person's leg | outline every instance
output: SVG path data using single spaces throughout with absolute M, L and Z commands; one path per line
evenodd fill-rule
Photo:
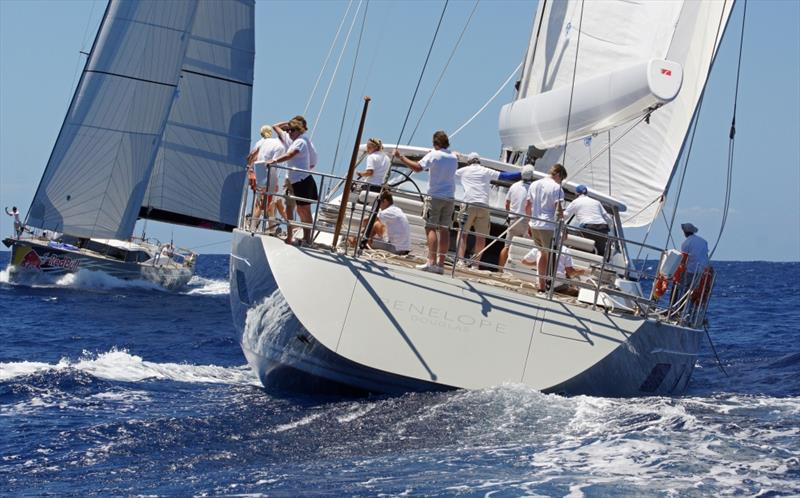
M 542 291 L 546 290 L 546 278 L 543 276 L 547 275 L 547 270 L 549 259 L 549 252 L 542 250 L 540 254 L 537 264 L 537 271 L 539 275 L 539 290 Z
M 425 227 L 426 232 L 428 252 L 427 259 L 427 263 L 430 265 L 435 265 L 436 261 L 437 241 L 437 228 L 430 226 Z
M 287 236 L 285 242 L 288 244 L 292 243 L 293 239 L 293 228 L 291 222 L 294 218 L 295 204 L 293 203 L 289 203 L 286 210 L 287 214 L 286 220 L 287 224 Z
M 311 210 L 311 204 L 298 205 L 297 208 L 298 215 L 301 221 L 305 224 L 309 224 L 309 225 L 313 222 Z M 303 226 L 303 238 L 307 243 L 311 243 L 311 228 Z
M 438 266 L 443 267 L 444 265 L 446 255 L 449 249 L 449 227 L 439 228 L 438 230 L 438 257 L 437 262 Z
M 473 252 L 473 259 L 480 262 L 482 256 L 482 252 L 485 246 L 486 235 L 490 234 L 491 225 L 489 209 L 480 207 L 482 208 L 477 208 L 477 212 L 475 220 L 475 229 L 476 235 L 475 244 Z

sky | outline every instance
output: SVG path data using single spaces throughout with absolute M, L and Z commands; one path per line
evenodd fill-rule
M 536 1 L 480 1 L 456 51 L 447 62 L 474 6 L 471 0 L 450 0 L 404 133 L 400 133 L 444 3 L 440 1 L 354 1 L 256 1 L 256 53 L 252 135 L 256 138 L 259 126 L 303 114 L 309 119 L 322 170 L 342 172 L 350 158 L 363 95 L 372 97 L 364 136 L 381 138 L 385 142 L 429 146 L 431 133 L 438 129 L 454 132 L 488 101 L 523 59 L 536 9 Z M 752 0 L 748 2 L 736 120 L 737 128 L 730 212 L 714 260 L 800 261 L 800 0 Z M 0 0 L 0 207 L 16 205 L 25 214 L 51 152 L 85 60 L 105 8 L 106 0 Z M 721 226 L 729 132 L 733 106 L 743 2 L 737 2 L 707 87 L 696 136 L 675 222 L 692 221 L 713 247 Z M 500 107 L 514 97 L 510 84 L 473 122 L 451 140 L 453 149 L 496 159 L 500 150 L 497 122 Z M 149 222 L 147 234 L 205 253 L 228 253 L 229 234 Z M 666 222 L 656 221 L 647 242 L 663 247 L 667 238 Z M 367 8 L 367 23 L 354 22 L 346 51 L 340 50 L 355 10 Z M 0 215 L 0 234 L 11 234 L 11 218 Z M 644 230 L 628 230 L 628 237 L 642 237 Z M 338 44 L 329 50 L 344 17 Z M 328 53 L 331 57 L 313 93 Z M 438 90 L 430 96 L 446 65 Z M 669 203 L 665 214 L 671 218 L 673 206 Z M 335 78 L 327 89 L 338 62 Z

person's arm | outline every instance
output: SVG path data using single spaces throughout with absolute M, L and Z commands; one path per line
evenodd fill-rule
M 405 165 L 411 169 L 415 172 L 419 172 L 423 171 L 423 167 L 417 162 L 407 158 L 401 154 L 399 150 L 395 148 L 394 152 L 394 156 L 399 159 Z
M 289 149 L 286 153 L 279 156 L 271 161 L 267 162 L 268 165 L 283 162 L 291 159 L 300 153 L 298 149 Z
M 288 133 L 283 130 L 283 127 L 287 125 L 290 121 L 283 121 L 272 125 L 273 132 L 277 134 L 277 138 L 288 148 L 291 144 L 291 140 L 288 136 Z
M 373 176 L 374 172 L 374 159 L 370 153 L 366 159 L 366 166 L 364 170 L 360 171 L 356 171 L 356 174 L 360 177 L 369 177 Z
M 565 271 L 567 278 L 571 279 L 579 275 L 585 274 L 587 270 L 585 269 L 578 269 L 571 266 L 565 266 Z
M 499 180 L 504 181 L 513 181 L 515 182 L 520 180 L 521 178 L 521 172 L 501 172 L 498 178 Z
M 13 216 L 13 214 L 9 212 L 8 207 L 7 209 L 7 205 L 4 209 L 5 209 L 5 213 L 10 216 Z

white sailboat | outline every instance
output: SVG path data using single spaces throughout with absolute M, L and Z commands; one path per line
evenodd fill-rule
M 159 2 L 110 0 L 66 116 L 25 221 L 26 231 L 3 241 L 12 251 L 10 277 L 17 280 L 41 273 L 56 274 L 81 270 L 100 270 L 122 279 L 146 279 L 172 289 L 183 285 L 191 278 L 196 254 L 154 241 L 132 238 L 137 219 L 142 218 L 213 229 L 230 231 L 236 224 L 245 167 L 243 163 L 249 147 L 254 53 L 254 5 L 252 1 L 226 2 L 181 1 Z
M 578 182 L 594 185 L 588 195 L 600 201 L 615 222 L 605 258 L 596 254 L 594 242 L 559 224 L 555 258 L 567 250 L 591 278 L 573 282 L 579 289 L 578 296 L 535 292 L 538 275 L 513 264 L 532 242 L 514 237 L 511 260 L 504 273 L 452 266 L 442 275 L 421 272 L 413 267 L 425 257 L 421 202 L 426 188 L 419 180 L 392 189 L 412 227 L 412 253 L 404 257 L 338 242 L 361 237 L 361 219 L 368 217 L 372 202 L 346 202 L 337 195 L 315 205 L 315 245 L 297 248 L 274 236 L 252 229 L 247 198 L 242 203 L 238 228 L 234 230 L 230 266 L 232 312 L 246 358 L 265 386 L 316 391 L 394 392 L 486 387 L 508 382 L 525 384 L 545 392 L 614 396 L 680 393 L 686 388 L 695 365 L 713 279 L 692 282 L 688 290 L 674 290 L 668 303 L 663 305 L 662 290 L 678 274 L 680 255 L 663 251 L 653 292 L 644 295 L 639 284 L 646 272 L 633 270 L 633 242 L 624 240 L 623 228 L 649 223 L 657 213 L 668 186 L 730 14 L 732 2 L 664 1 L 633 4 L 622 1 L 590 2 L 540 1 L 516 99 L 501 111 L 499 132 L 504 146 L 500 161 L 481 158 L 482 165 L 502 171 L 518 171 L 528 154 L 545 156 L 537 161 L 537 170 L 562 160 L 572 176 L 562 185 L 570 202 Z M 421 158 L 429 148 L 389 145 L 413 160 Z M 495 220 L 506 218 L 500 202 L 505 185 L 495 185 Z M 347 181 L 316 173 L 321 192 L 329 185 Z M 553 288 L 565 280 L 551 273 L 546 276 Z

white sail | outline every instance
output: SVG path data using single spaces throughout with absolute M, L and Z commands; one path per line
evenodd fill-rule
M 112 1 L 107 8 L 98 34 L 30 209 L 27 223 L 32 226 L 59 231 L 80 237 L 127 238 L 132 232 L 149 179 L 160 138 L 175 92 L 197 2 L 134 2 Z
M 542 0 L 535 21 L 518 94 L 519 99 L 575 85 L 643 61 L 659 59 L 675 62 L 683 68 L 683 82 L 678 96 L 652 113 L 649 124 L 642 122 L 622 136 L 637 120 L 623 122 L 603 132 L 568 145 L 564 162 L 572 181 L 586 184 L 595 190 L 622 200 L 628 208 L 623 220 L 625 226 L 639 226 L 649 224 L 658 212 L 659 202 L 668 185 L 702 92 L 732 7 L 733 1 L 663 1 L 631 2 L 623 0 L 607 0 L 595 2 L 572 0 Z M 536 165 L 538 170 L 544 170 L 564 157 L 563 145 L 549 149 Z M 521 151 L 520 138 L 516 137 L 513 144 L 503 144 Z M 570 138 L 582 122 L 570 122 Z M 614 144 L 589 163 L 585 164 L 609 143 Z M 533 136 L 527 145 L 535 145 Z
M 245 173 L 245 158 L 249 150 L 254 56 L 254 0 L 207 0 L 199 3 L 182 68 L 177 96 L 168 119 L 147 192 L 142 203 L 141 217 L 229 231 L 236 225 Z

